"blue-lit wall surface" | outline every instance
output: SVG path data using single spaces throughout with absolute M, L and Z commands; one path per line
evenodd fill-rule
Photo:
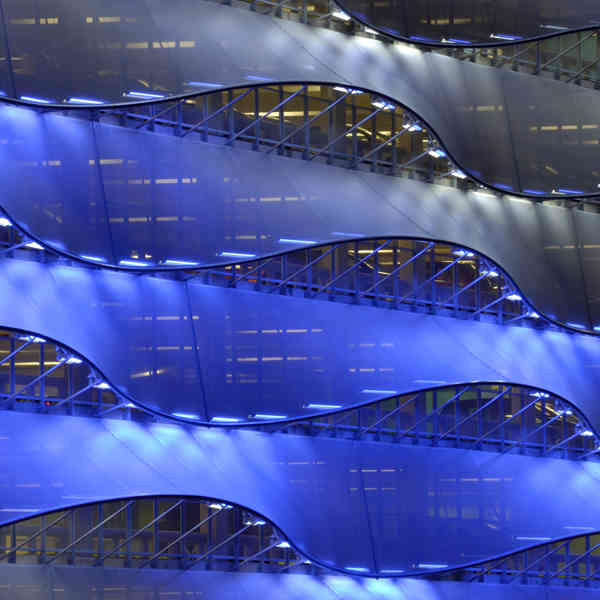
M 224 288 L 147 276 L 13 259 L 0 262 L 2 326 L 28 331 L 63 343 L 90 360 L 110 382 L 136 402 L 168 414 L 175 412 L 196 414 L 203 421 L 215 416 L 245 417 L 254 412 L 306 416 L 305 404 L 314 403 L 347 406 L 375 401 L 379 395 L 362 392 L 366 389 L 382 390 L 379 398 L 432 387 L 476 381 L 505 381 L 549 390 L 575 404 L 596 428 L 600 426 L 600 410 L 597 402 L 598 376 L 598 345 L 595 336 L 463 320 L 452 318 Z
M 466 193 L 446 187 L 259 154 L 239 148 L 232 149 L 156 133 L 148 133 L 49 113 L 41 115 L 26 108 L 5 106 L 0 109 L 0 157 L 4 168 L 0 174 L 1 206 L 32 235 L 55 248 L 115 264 L 135 253 L 147 265 L 159 265 L 169 259 L 215 264 L 234 260 L 220 255 L 224 250 L 263 256 L 292 249 L 278 240 L 288 238 L 321 242 L 367 237 L 394 237 L 413 236 L 455 242 L 485 254 L 507 271 L 536 309 L 559 321 L 581 323 L 591 329 L 600 322 L 599 306 L 593 301 L 600 283 L 594 259 L 598 253 L 594 237 L 600 223 L 599 215 L 477 192 Z
M 474 562 L 553 539 L 596 529 L 600 513 L 597 499 L 600 471 L 598 463 L 550 459 L 445 448 L 424 448 L 246 431 L 227 431 L 167 424 L 141 425 L 126 421 L 4 413 L 0 425 L 0 479 L 3 491 L 0 507 L 0 520 L 3 524 L 53 510 L 100 500 L 165 494 L 206 496 L 239 504 L 268 517 L 305 556 L 326 566 L 364 570 L 388 576 L 395 570 L 422 572 Z
M 597 3 L 589 0 L 539 0 L 535 1 L 509 0 L 500 0 L 490 4 L 482 0 L 471 2 L 457 2 L 450 0 L 442 0 L 411 2 L 405 0 L 398 2 L 376 2 L 372 0 L 340 0 L 337 4 L 359 21 L 377 29 L 387 35 L 400 39 L 406 39 L 414 43 L 440 43 L 447 40 L 456 44 L 494 45 L 512 43 L 525 39 L 532 39 L 559 34 L 571 30 L 597 27 L 600 14 Z
M 202 597 L 211 600 L 237 600 L 242 596 L 251 600 L 259 599 L 320 600 L 504 600 L 508 595 L 515 600 L 591 600 L 597 596 L 597 591 L 574 587 L 562 588 L 558 587 L 538 588 L 514 585 L 509 588 L 500 584 L 487 584 L 447 582 L 427 582 L 415 579 L 389 580 L 359 579 L 335 575 L 319 578 L 303 575 L 275 575 L 255 573 L 247 574 L 208 572 L 186 572 L 176 576 L 171 572 L 158 570 L 135 572 L 129 570 L 58 567 L 49 568 L 36 566 L 18 567 L 0 567 L 3 584 L 0 593 L 1 600 L 48 600 L 59 595 L 66 600 L 77 600 L 102 591 L 113 600 L 128 600 L 134 593 L 136 600 L 154 600 L 155 594 L 166 593 L 176 600 L 192 597 L 201 589 Z
M 594 144 L 598 131 L 599 99 L 594 90 L 548 78 L 483 66 L 409 48 L 255 14 L 249 11 L 193 0 L 167 4 L 154 2 L 127 3 L 118 22 L 99 22 L 97 12 L 105 13 L 108 9 L 77 4 L 78 12 L 63 19 L 72 35 L 60 36 L 62 25 L 14 25 L 24 39 L 22 52 L 27 56 L 47 56 L 38 71 L 32 58 L 26 62 L 30 75 L 22 82 L 20 69 L 14 75 L 18 88 L 16 96 L 35 97 L 58 102 L 73 96 L 115 102 L 133 99 L 123 95 L 140 88 L 166 96 L 195 91 L 214 91 L 220 86 L 297 81 L 355 85 L 396 100 L 421 115 L 442 140 L 462 168 L 499 189 L 551 196 L 553 188 L 593 194 L 598 193 Z M 60 56 L 78 56 L 82 68 L 65 77 Z M 94 16 L 89 24 L 84 12 L 89 8 Z M 33 9 L 15 1 L 27 13 Z M 85 29 L 89 25 L 95 32 L 95 38 Z

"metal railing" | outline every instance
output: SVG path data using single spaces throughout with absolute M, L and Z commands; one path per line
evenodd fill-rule
M 269 258 L 243 262 L 228 266 L 199 269 L 188 275 L 206 284 L 324 300 L 435 314 L 466 319 L 486 320 L 504 324 L 526 325 L 539 328 L 556 326 L 535 311 L 518 290 L 510 278 L 499 266 L 475 252 L 458 246 L 424 240 L 388 239 L 352 241 L 310 246 L 299 250 L 294 250 Z M 310 244 L 310 240 L 281 240 L 282 246 L 292 246 L 296 243 Z
M 524 386 L 496 383 L 474 383 L 457 386 L 447 386 L 411 394 L 399 395 L 360 406 L 342 409 L 304 419 L 296 419 L 290 422 L 256 424 L 254 428 L 263 431 L 373 442 L 455 448 L 505 453 L 513 451 L 534 456 L 570 459 L 596 458 L 599 450 L 598 439 L 582 414 L 563 400 L 547 392 Z M 363 395 L 382 394 L 385 390 L 368 390 L 363 390 Z
M 529 549 L 513 553 L 505 557 L 482 563 L 478 565 L 434 576 L 433 579 L 449 579 L 459 581 L 521 585 L 568 586 L 573 589 L 586 588 L 596 589 L 600 587 L 600 533 L 589 532 L 555 541 L 548 540 Z M 545 539 L 533 536 L 529 541 L 543 541 Z M 578 528 L 573 529 L 592 529 L 584 527 Z
M 447 46 L 428 46 L 416 40 L 408 41 L 400 40 L 393 43 L 412 46 L 426 52 L 433 52 L 457 59 L 500 68 L 505 68 L 559 80 L 594 89 L 600 88 L 600 53 L 599 28 L 575 32 L 565 31 L 556 36 L 530 41 L 521 41 L 508 45 L 477 47 L 444 40 Z M 263 1 L 247 0 L 214 0 L 218 3 L 251 10 L 259 13 L 300 22 L 309 25 L 329 28 L 349 34 L 364 36 L 390 42 L 396 39 L 393 35 L 364 26 L 344 13 L 334 2 L 306 0 L 267 0 Z
M 294 572 L 317 574 L 322 570 L 300 555 L 278 529 L 267 519 L 236 505 L 214 500 L 173 497 L 148 497 L 105 502 L 76 507 L 31 518 L 0 527 L 0 563 L 86 566 L 141 569 L 152 568 L 186 570 L 194 569 L 278 573 Z
M 438 140 L 428 130 L 415 114 L 393 102 L 357 88 L 330 85 L 265 83 L 258 85 L 200 94 L 179 99 L 164 100 L 159 103 L 100 109 L 95 114 L 100 121 L 136 129 L 165 133 L 263 152 L 389 175 L 406 177 L 458 187 L 479 187 L 468 180 L 448 159 Z M 69 115 L 78 116 L 82 113 L 65 110 Z

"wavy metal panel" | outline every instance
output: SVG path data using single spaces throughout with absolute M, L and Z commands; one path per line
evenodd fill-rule
M 590 336 L 499 325 L 435 316 L 222 288 L 194 283 L 184 283 L 161 278 L 37 263 L 13 259 L 0 263 L 3 293 L 0 297 L 0 315 L 3 326 L 26 330 L 64 343 L 92 361 L 110 381 L 140 403 L 167 413 L 178 412 L 197 414 L 203 419 L 218 416 L 246 417 L 253 412 L 302 416 L 308 403 L 347 405 L 376 400 L 362 389 L 394 390 L 403 393 L 438 385 L 480 381 L 506 381 L 550 390 L 576 405 L 596 428 L 600 423 L 600 410 L 596 401 L 598 341 Z
M 600 16 L 597 5 L 591 0 L 541 0 L 530 2 L 515 0 L 501 0 L 492 4 L 479 0 L 472 2 L 448 0 L 437 0 L 433 2 L 410 2 L 406 1 L 378 2 L 371 0 L 342 0 L 339 4 L 360 21 L 385 33 L 401 39 L 408 39 L 414 42 L 440 42 L 444 39 L 457 43 L 494 45 L 526 39 L 533 39 L 579 29 L 596 27 Z
M 595 243 L 598 215 L 475 193 L 466 194 L 450 188 L 257 154 L 237 148 L 229 149 L 170 136 L 147 133 L 50 114 L 38 116 L 23 108 L 1 107 L 0 132 L 10 142 L 0 145 L 0 154 L 4 167 L 0 175 L 1 205 L 32 234 L 46 242 L 77 255 L 102 258 L 113 264 L 138 252 L 143 261 L 146 253 L 154 264 L 166 259 L 181 259 L 213 264 L 232 260 L 219 256 L 222 251 L 246 252 L 259 256 L 284 251 L 280 238 L 308 239 L 320 242 L 358 237 L 394 237 L 413 236 L 444 240 L 470 247 L 492 258 L 509 273 L 537 309 L 561 321 L 597 325 L 596 315 L 590 315 L 584 280 L 593 281 L 594 262 L 580 262 L 576 228 L 585 228 L 586 250 Z
M 95 1 L 77 5 L 77 10 L 56 4 L 44 8 L 62 13 L 58 24 L 39 26 L 33 7 L 14 1 L 7 10 L 10 19 L 33 19 L 35 23 L 10 24 L 9 35 L 18 32 L 19 49 L 27 58 L 27 68 L 16 72 L 18 94 L 62 101 L 74 95 L 114 102 L 126 99 L 122 95 L 145 84 L 162 94 L 171 95 L 194 90 L 214 90 L 216 85 L 241 85 L 269 81 L 327 82 L 360 86 L 405 104 L 424 118 L 439 136 L 462 167 L 490 184 L 522 192 L 532 189 L 550 195 L 553 189 L 562 188 L 597 194 L 594 145 L 599 101 L 596 91 L 542 77 L 488 67 L 330 31 L 254 14 L 249 11 L 192 0 L 168 4 L 141 0 L 113 8 L 114 18 L 104 14 L 112 9 Z M 64 78 L 62 66 L 76 56 L 83 56 L 69 78 Z M 60 35 L 66 25 L 71 35 Z M 187 85 L 191 82 L 210 84 L 206 86 Z
M 147 427 L 124 421 L 4 413 L 0 426 L 0 482 L 3 488 L 0 517 L 3 523 L 62 507 L 111 498 L 162 494 L 207 496 L 223 499 L 251 508 L 271 519 L 302 551 L 319 562 L 345 568 L 424 570 L 423 564 L 463 564 L 538 543 L 540 536 L 552 538 L 572 534 L 574 527 L 595 527 L 600 515 L 597 501 L 599 464 L 477 452 L 445 448 L 419 448 L 251 432 L 230 432 L 156 424 Z

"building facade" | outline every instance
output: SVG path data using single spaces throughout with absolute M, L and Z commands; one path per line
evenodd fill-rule
M 0 383 L 0 598 L 141 600 L 167 598 L 518 599 L 590 599 L 600 586 L 600 402 L 600 271 L 600 171 L 597 159 L 600 130 L 598 8 L 586 0 L 527 3 L 379 2 L 156 0 L 0 1 L 1 40 L 0 85 Z

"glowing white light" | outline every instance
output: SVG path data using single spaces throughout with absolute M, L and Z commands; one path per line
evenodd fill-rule
M 352 95 L 360 94 L 365 93 L 361 90 L 355 89 L 342 86 L 334 86 L 333 90 L 343 93 L 349 93 Z
M 371 102 L 373 106 L 382 110 L 393 110 L 397 107 L 394 103 L 387 101 L 383 99 L 376 99 Z
M 90 99 L 74 97 L 69 99 L 68 100 L 69 103 L 79 104 L 92 105 L 100 105 L 104 104 L 104 102 L 99 100 Z
M 199 416 L 194 414 L 187 413 L 173 412 L 172 415 L 179 418 L 197 420 L 199 419 Z
M 476 255 L 474 253 L 469 251 L 463 250 L 456 250 L 452 253 L 456 256 L 466 258 L 472 258 Z
M 145 267 L 150 266 L 150 263 L 145 262 L 141 261 L 126 259 L 124 259 L 119 261 L 119 265 L 123 266 L 138 267 Z
M 252 416 L 254 417 L 252 418 L 265 420 L 278 419 L 286 419 L 287 415 L 266 414 L 260 413 L 258 413 Z
M 429 156 L 433 157 L 434 158 L 439 158 L 446 157 L 446 153 L 442 150 L 438 148 L 436 148 L 428 151 Z
M 25 247 L 37 250 L 42 250 L 44 249 L 42 245 L 41 246 L 38 242 L 32 241 L 25 244 Z
M 196 266 L 199 264 L 196 262 L 188 261 L 176 259 L 168 259 L 163 262 L 164 265 L 175 266 Z
M 351 20 L 351 18 L 348 14 L 343 11 L 339 10 L 335 10 L 331 12 L 331 17 L 347 22 Z
M 212 417 L 211 422 L 230 423 L 234 423 L 239 422 L 242 420 L 238 418 L 229 417 L 215 416 L 217 417 Z

